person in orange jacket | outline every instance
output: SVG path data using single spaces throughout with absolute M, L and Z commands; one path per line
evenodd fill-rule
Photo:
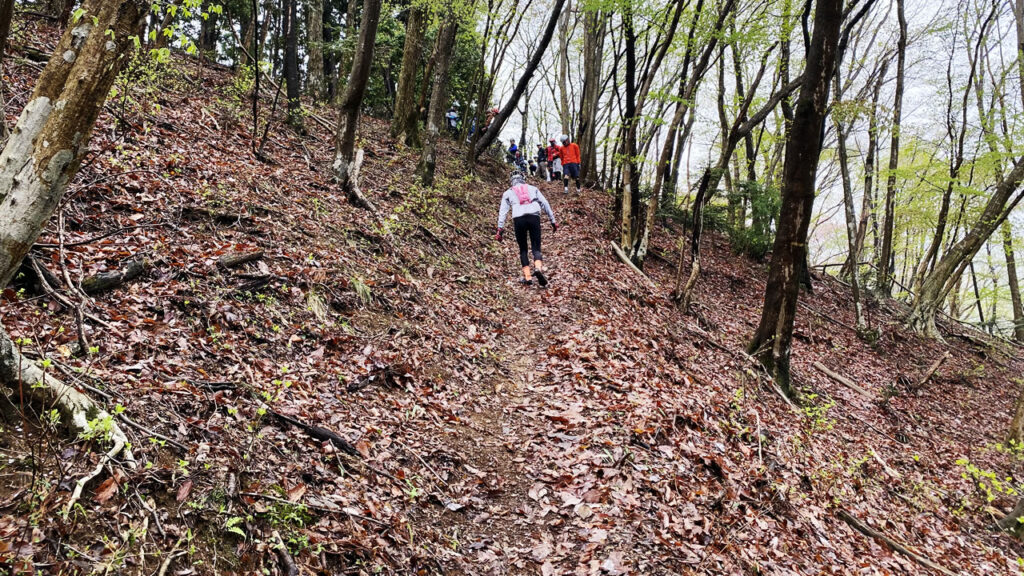
M 550 138 L 547 151 L 549 166 L 549 175 L 552 180 L 558 180 L 562 179 L 561 147 L 557 146 L 555 138 Z
M 561 155 L 563 167 L 563 177 L 564 193 L 569 193 L 569 177 L 575 179 L 576 192 L 579 193 L 581 188 L 580 181 L 580 165 L 581 159 L 579 146 L 574 142 L 570 142 L 569 137 L 563 134 L 561 137 Z

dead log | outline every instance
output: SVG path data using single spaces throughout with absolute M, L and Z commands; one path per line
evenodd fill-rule
M 1013 510 L 1005 517 L 997 521 L 997 525 L 1000 530 L 1011 532 L 1019 535 L 1022 528 L 1022 518 L 1024 518 L 1024 498 L 1020 498 Z
M 248 252 L 234 252 L 222 255 L 217 261 L 217 266 L 226 269 L 234 268 L 248 263 L 262 259 L 264 256 L 264 251 Z
M 948 351 L 946 351 L 935 361 L 912 388 L 912 391 L 918 391 L 931 379 L 936 372 L 949 357 L 950 355 Z
M 147 269 L 148 263 L 141 259 L 137 259 L 130 261 L 118 270 L 100 273 L 82 280 L 81 287 L 86 294 L 93 295 L 117 287 L 142 275 Z
M 845 522 L 855 530 L 866 536 L 877 540 L 883 543 L 889 548 L 894 551 L 904 555 L 920 565 L 936 571 L 947 576 L 957 576 L 956 573 L 930 560 L 917 552 L 912 550 L 906 545 L 900 543 L 885 534 L 870 527 L 864 524 L 843 509 L 836 510 L 836 516 Z
M 847 378 L 831 370 L 819 362 L 814 362 L 813 366 L 837 382 L 851 389 L 869 400 L 873 400 L 874 396 L 869 392 L 856 384 Z
M 627 265 L 630 269 L 644 279 L 652 288 L 656 288 L 656 284 L 641 270 L 635 265 L 618 245 L 612 240 L 611 245 L 612 249 L 622 262 Z
M 336 433 L 328 429 L 307 424 L 273 410 L 267 410 L 270 414 L 279 420 L 300 429 L 309 436 L 317 440 L 331 442 L 336 448 L 349 455 L 361 459 L 361 455 L 353 445 Z

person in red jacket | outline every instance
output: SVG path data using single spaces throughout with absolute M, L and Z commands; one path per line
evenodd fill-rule
M 574 142 L 570 142 L 568 135 L 562 135 L 561 140 L 562 144 L 561 149 L 561 155 L 564 174 L 563 179 L 564 193 L 569 193 L 569 177 L 575 179 L 576 192 L 579 193 L 581 188 L 580 181 L 580 163 L 581 159 L 579 146 Z
M 549 166 L 550 166 L 550 176 L 552 180 L 558 180 L 562 179 L 562 164 L 560 147 L 556 145 L 556 140 L 551 137 L 547 150 Z

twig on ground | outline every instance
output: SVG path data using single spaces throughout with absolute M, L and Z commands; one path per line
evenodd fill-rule
M 165 576 L 173 560 L 187 553 L 185 550 L 178 550 L 184 539 L 182 536 L 174 545 L 161 565 L 159 571 L 157 572 L 157 576 Z
M 279 559 L 283 573 L 287 576 L 299 576 L 299 571 L 294 560 L 288 550 L 288 549 L 278 531 L 275 529 L 272 533 L 272 545 Z
M 836 510 L 836 516 L 845 522 L 854 529 L 864 535 L 882 542 L 891 549 L 904 555 L 920 565 L 949 576 L 956 576 L 956 573 L 932 561 L 883 533 L 864 524 L 843 509 Z
M 872 394 L 849 379 L 828 368 L 820 362 L 814 362 L 813 366 L 837 382 L 856 392 L 868 400 L 872 400 L 875 398 Z

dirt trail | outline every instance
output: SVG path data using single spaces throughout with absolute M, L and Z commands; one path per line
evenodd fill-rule
M 534 522 L 528 509 L 536 505 L 531 490 L 540 479 L 533 476 L 532 469 L 554 469 L 548 453 L 537 448 L 537 441 L 549 433 L 550 421 L 540 416 L 545 409 L 566 403 L 547 371 L 546 361 L 549 336 L 570 329 L 568 308 L 573 306 L 572 285 L 583 278 L 584 266 L 569 257 L 566 249 L 574 240 L 573 229 L 564 227 L 554 234 L 544 217 L 543 250 L 551 281 L 547 288 L 519 286 L 518 255 L 514 240 L 507 237 L 501 245 L 499 257 L 508 261 L 501 269 L 510 273 L 505 280 L 491 285 L 485 298 L 509 302 L 500 315 L 504 333 L 498 355 L 500 370 L 493 378 L 466 392 L 474 396 L 465 402 L 480 409 L 468 415 L 455 441 L 454 449 L 463 459 L 463 468 L 488 487 L 484 509 L 458 515 L 440 512 L 427 521 L 431 528 L 458 539 L 463 559 L 459 564 L 464 574 L 537 574 L 540 556 L 534 549 L 545 540 L 543 527 Z M 552 204 L 560 223 L 573 203 L 560 188 L 542 183 L 541 188 Z

